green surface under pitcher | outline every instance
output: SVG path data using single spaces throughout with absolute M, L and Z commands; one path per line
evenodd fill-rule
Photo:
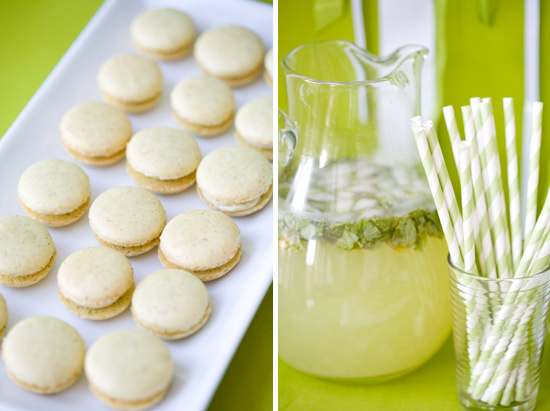
M 406 374 L 430 359 L 444 342 L 450 330 L 451 322 L 446 260 L 447 250 L 410 128 L 411 117 L 420 114 L 420 72 L 427 50 L 419 46 L 406 46 L 385 57 L 376 57 L 346 41 L 328 41 L 303 45 L 292 52 L 282 62 L 287 86 L 288 114 L 279 114 L 279 356 L 297 369 L 319 377 L 349 381 L 382 381 Z

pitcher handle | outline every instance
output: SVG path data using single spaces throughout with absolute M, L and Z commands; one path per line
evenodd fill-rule
M 286 113 L 280 109 L 278 111 L 278 142 L 279 164 L 284 167 L 287 166 L 296 148 L 297 140 L 297 135 L 295 126 Z

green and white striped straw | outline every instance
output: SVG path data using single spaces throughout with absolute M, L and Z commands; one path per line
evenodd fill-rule
M 459 242 L 457 241 L 448 209 L 444 199 L 443 192 L 439 178 L 435 168 L 432 155 L 427 139 L 427 132 L 424 128 L 421 117 L 418 116 L 413 118 L 411 123 L 413 134 L 415 138 L 423 167 L 427 176 L 430 189 L 436 206 L 443 231 L 449 250 L 452 261 L 460 267 L 463 265 L 463 259 L 461 254 Z
M 463 244 L 464 258 L 464 270 L 468 273 L 478 275 L 476 266 L 475 249 L 474 222 L 475 213 L 471 173 L 470 150 L 469 142 L 460 141 L 458 145 L 459 151 L 459 174 L 461 189 L 462 211 L 462 215 L 464 230 Z
M 540 102 L 534 102 L 532 108 L 532 124 L 531 141 L 529 155 L 529 173 L 527 187 L 527 194 L 526 211 L 524 235 L 526 240 L 531 235 L 537 216 L 537 194 L 539 178 L 540 149 L 541 143 L 542 113 L 543 104 Z
M 459 144 L 461 139 L 456 120 L 454 111 L 453 106 L 447 106 L 443 108 L 443 112 L 445 120 L 451 143 L 452 150 L 454 159 L 456 164 L 459 165 L 459 158 L 460 154 L 459 149 Z
M 423 122 L 424 129 L 427 129 L 428 134 L 427 138 L 429 149 L 432 155 L 434 167 L 438 176 L 446 205 L 449 212 L 449 216 L 454 230 L 455 239 L 460 249 L 460 255 L 464 258 L 464 251 L 462 247 L 463 243 L 463 225 L 462 218 L 458 204 L 441 149 L 435 130 L 431 122 Z M 463 263 L 463 258 L 460 262 Z
M 518 164 L 516 141 L 516 131 L 513 98 L 504 98 L 503 103 L 505 127 L 506 148 L 507 162 L 507 172 L 509 195 L 509 215 L 510 227 L 511 247 L 513 263 L 513 271 L 517 269 L 521 257 L 522 249 L 521 216 Z
M 499 278 L 512 278 L 511 259 L 507 250 L 509 250 L 509 236 L 507 228 L 507 223 L 506 210 L 502 208 L 504 202 L 500 197 L 503 192 L 497 143 L 494 133 L 494 118 L 492 114 L 492 107 L 490 102 L 481 102 L 481 112 L 483 124 L 483 133 L 484 145 L 480 155 L 482 166 L 487 168 L 488 180 L 488 186 L 486 186 L 487 202 L 489 213 L 491 235 L 493 240 L 498 274 Z
M 494 257 L 493 244 L 489 227 L 489 219 L 487 207 L 485 199 L 485 192 L 481 166 L 474 122 L 474 117 L 470 106 L 464 106 L 462 109 L 465 127 L 465 133 L 466 139 L 470 146 L 471 169 L 473 190 L 476 210 L 476 215 L 479 227 L 477 230 L 476 243 L 482 271 L 484 276 L 491 278 L 497 278 L 495 257 Z

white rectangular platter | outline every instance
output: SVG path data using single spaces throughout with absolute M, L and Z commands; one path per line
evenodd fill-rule
M 115 54 L 136 51 L 131 44 L 129 26 L 134 16 L 147 8 L 172 7 L 186 11 L 194 20 L 199 32 L 221 25 L 234 24 L 248 27 L 259 35 L 267 48 L 272 47 L 273 7 L 258 2 L 242 0 L 108 0 L 101 7 L 8 131 L 0 141 L 0 216 L 24 214 L 17 201 L 17 183 L 22 172 L 33 163 L 45 158 L 60 158 L 74 161 L 61 147 L 59 132 L 59 123 L 64 113 L 71 107 L 82 102 L 102 100 L 96 81 L 97 73 L 102 63 Z M 266 208 L 250 216 L 234 219 L 241 230 L 243 254 L 240 263 L 225 277 L 207 284 L 212 306 L 212 315 L 203 330 L 188 339 L 167 343 L 176 365 L 174 378 L 166 398 L 154 409 L 197 411 L 206 409 L 234 353 L 272 280 L 272 202 Z M 67 322 L 79 331 L 88 347 L 101 336 L 115 330 L 137 328 L 129 310 L 110 320 L 95 322 L 80 319 L 69 312 L 58 299 L 56 277 L 59 265 L 71 253 L 85 247 L 98 245 L 93 236 L 86 215 L 75 224 L 62 228 L 49 228 L 58 252 L 54 266 L 46 278 L 34 286 L 20 289 L 0 288 L 8 303 L 9 317 L 8 329 L 23 318 L 38 315 L 54 316 Z M 38 410 L 42 411 L 107 410 L 88 389 L 86 379 L 83 375 L 74 386 L 59 394 L 48 396 L 35 395 L 18 387 L 7 376 L 5 366 L 0 364 L 0 409 L 4 411 Z M 142 115 L 130 115 L 134 132 L 153 126 L 179 127 L 171 114 L 169 96 L 171 89 L 183 78 L 202 73 L 191 56 L 182 61 L 159 63 L 165 80 L 161 102 L 152 110 Z M 111 187 L 135 184 L 127 174 L 122 161 L 110 167 L 98 168 L 81 165 L 90 178 L 93 199 Z M 207 207 L 199 198 L 194 188 L 173 196 L 158 196 L 166 210 L 168 220 L 185 211 Z M 261 78 L 249 86 L 233 90 L 237 108 L 254 98 L 272 94 L 272 90 Z M 134 269 L 136 283 L 153 271 L 162 269 L 155 250 L 130 260 Z M 197 139 L 203 156 L 219 147 L 237 144 L 231 130 L 222 136 L 210 139 Z

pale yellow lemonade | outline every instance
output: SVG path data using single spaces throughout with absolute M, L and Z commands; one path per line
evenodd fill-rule
M 349 213 L 347 223 L 318 220 L 311 217 L 315 210 L 304 213 L 289 212 L 290 206 L 280 199 L 279 228 L 278 316 L 279 356 L 290 365 L 309 374 L 326 378 L 365 381 L 379 381 L 394 378 L 407 373 L 423 364 L 434 355 L 448 337 L 451 327 L 450 298 L 446 259 L 448 252 L 433 205 L 426 202 L 425 179 L 415 188 L 417 179 L 410 173 L 401 184 L 401 192 L 392 197 L 385 194 L 384 201 L 392 204 L 385 217 L 380 209 L 361 211 L 365 217 L 355 218 Z M 351 178 L 345 178 L 344 190 L 362 194 L 353 200 L 353 204 L 365 204 L 366 189 L 359 190 Z M 404 187 L 422 193 L 416 197 L 409 192 L 408 211 L 396 210 L 395 204 L 405 204 L 397 196 L 402 194 Z M 384 180 L 387 188 L 397 187 L 389 169 L 378 173 L 368 181 Z M 323 189 L 319 188 L 310 198 L 322 199 Z M 325 211 L 325 206 L 313 200 L 307 203 Z M 314 177 L 322 182 L 319 187 L 330 186 L 326 178 Z M 379 189 L 372 198 L 381 198 Z M 350 210 L 357 211 L 352 204 Z
M 429 236 L 423 249 L 396 250 L 385 244 L 380 244 L 371 250 L 343 250 L 323 240 L 310 241 L 305 251 L 279 250 L 279 354 L 282 359 L 299 370 L 318 376 L 339 379 L 382 379 L 395 377 L 408 372 L 426 362 L 442 345 L 450 332 L 449 291 L 446 262 L 447 248 L 443 239 Z M 307 264 L 308 254 L 315 254 L 311 265 Z

